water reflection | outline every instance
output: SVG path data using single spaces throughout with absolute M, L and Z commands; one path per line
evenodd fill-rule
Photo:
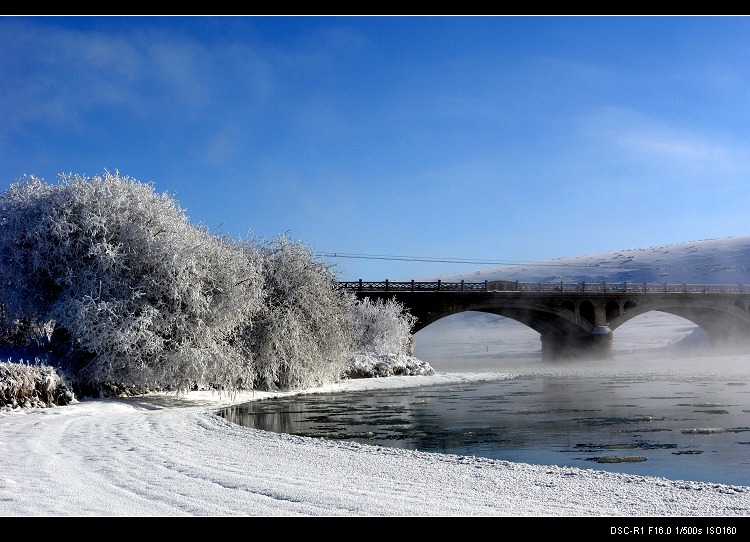
M 548 464 L 741 485 L 750 485 L 750 394 L 746 382 L 727 381 L 721 378 L 702 378 L 578 377 L 527 376 L 509 380 L 418 388 L 306 395 L 251 402 L 222 410 L 219 414 L 232 422 L 262 430 L 432 452 L 469 455 L 536 464 Z

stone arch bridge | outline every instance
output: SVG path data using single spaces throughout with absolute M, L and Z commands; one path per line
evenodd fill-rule
M 543 360 L 570 357 L 600 358 L 611 357 L 613 331 L 632 318 L 650 311 L 662 311 L 686 318 L 705 330 L 712 344 L 717 347 L 750 348 L 750 293 L 742 285 L 642 283 L 525 283 L 513 281 L 456 282 L 391 282 L 339 282 L 340 288 L 352 292 L 359 298 L 381 299 L 396 298 L 417 318 L 413 333 L 444 317 L 464 311 L 479 311 L 507 317 L 520 322 L 540 333 Z

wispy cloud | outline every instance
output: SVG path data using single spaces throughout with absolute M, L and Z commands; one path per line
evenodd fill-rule
M 145 28 L 137 30 L 125 29 L 123 34 L 115 35 L 94 29 L 73 30 L 10 19 L 0 22 L 0 51 L 3 73 L 0 83 L 0 94 L 4 119 L 16 126 L 28 121 L 43 123 L 80 124 L 86 117 L 111 108 L 123 108 L 134 115 L 147 117 L 168 112 L 196 112 L 232 95 L 232 88 L 247 100 L 265 93 L 271 78 L 266 62 L 257 51 L 245 45 L 203 45 L 184 36 Z
M 726 133 L 719 129 L 711 130 L 699 125 L 662 121 L 631 110 L 619 108 L 601 108 L 587 118 L 585 130 L 596 144 L 607 148 L 608 155 L 636 165 L 684 174 L 688 173 L 690 177 L 707 172 L 722 175 L 727 181 L 750 172 L 750 154 L 747 149 L 747 141 L 737 140 L 736 134 Z

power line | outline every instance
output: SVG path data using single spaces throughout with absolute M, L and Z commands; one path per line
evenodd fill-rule
M 409 256 L 383 255 L 353 254 L 332 253 L 325 252 L 317 254 L 324 257 L 343 258 L 370 259 L 398 261 L 404 261 L 442 263 L 458 263 L 482 265 L 511 265 L 524 264 L 527 262 L 511 261 L 489 260 L 450 258 L 429 257 Z

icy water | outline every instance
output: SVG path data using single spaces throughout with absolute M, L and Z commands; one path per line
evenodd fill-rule
M 416 388 L 306 395 L 254 402 L 222 410 L 219 414 L 232 422 L 263 430 L 424 451 L 483 457 L 535 464 L 547 464 L 738 485 L 750 485 L 750 386 L 747 381 L 721 377 L 634 377 L 524 376 L 507 380 Z
M 536 464 L 555 465 L 737 485 L 750 485 L 750 356 L 708 357 L 682 355 L 685 348 L 695 348 L 701 341 L 700 329 L 689 321 L 664 313 L 652 312 L 637 318 L 615 331 L 615 359 L 605 362 L 544 365 L 539 358 L 539 336 L 522 325 L 475 312 L 443 319 L 415 335 L 415 355 L 431 364 L 439 372 L 502 372 L 521 376 L 506 380 L 414 388 L 295 396 L 254 402 L 221 411 L 221 415 L 235 423 L 270 431 L 433 452 L 485 457 Z

